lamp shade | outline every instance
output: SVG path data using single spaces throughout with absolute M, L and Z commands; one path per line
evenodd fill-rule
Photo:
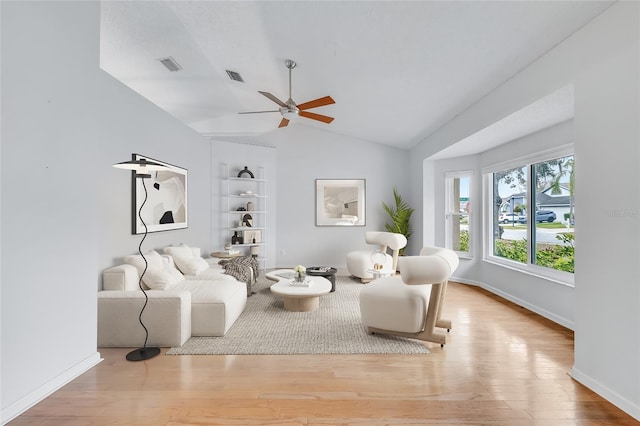
M 113 167 L 123 169 L 136 171 L 137 173 L 164 170 L 168 168 L 161 164 L 143 159 L 138 160 L 132 160 L 124 162 L 113 164 Z

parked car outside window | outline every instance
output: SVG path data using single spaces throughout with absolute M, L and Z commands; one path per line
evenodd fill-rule
M 536 219 L 536 222 L 548 222 L 550 223 L 555 221 L 556 219 L 556 213 L 550 210 L 538 210 L 535 215 Z
M 527 219 L 526 216 L 513 213 L 504 213 L 499 215 L 499 222 L 502 223 L 526 223 Z

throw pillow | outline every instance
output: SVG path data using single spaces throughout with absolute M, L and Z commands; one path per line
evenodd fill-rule
M 197 275 L 201 272 L 209 268 L 209 264 L 203 259 L 199 257 L 194 257 L 183 262 L 181 269 L 184 274 L 193 275 Z
M 201 253 L 200 248 L 196 247 L 191 247 L 185 244 L 186 243 L 182 243 L 178 246 L 189 249 L 193 254 L 194 257 L 201 257 Z
M 152 268 L 159 269 L 164 269 L 164 263 L 161 255 L 154 250 L 152 250 L 147 253 L 143 254 L 148 263 L 147 270 Z M 141 255 L 130 255 L 123 258 L 124 262 L 133 266 L 138 270 L 138 274 L 141 275 L 145 269 L 145 265 L 144 260 Z
M 172 269 L 167 267 L 165 268 L 151 268 L 147 270 L 143 277 L 143 281 L 150 289 L 159 290 L 165 290 L 175 284 L 182 281 L 185 278 L 176 270 L 170 270 Z
M 194 253 L 192 249 L 188 247 L 167 247 L 162 250 L 172 257 L 176 265 L 181 272 L 186 275 L 195 275 L 209 268 L 209 264 L 202 258 L 198 256 L 194 256 Z

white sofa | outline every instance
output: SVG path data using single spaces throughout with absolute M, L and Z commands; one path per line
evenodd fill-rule
M 245 309 L 247 296 L 246 283 L 238 281 L 213 262 L 211 264 L 200 257 L 198 248 L 184 247 L 192 253 L 193 262 L 187 262 L 178 254 L 187 254 L 186 250 L 164 250 L 174 255 L 161 255 L 154 251 L 145 254 L 149 265 L 143 277 L 143 284 L 149 299 L 144 311 L 142 319 L 149 332 L 148 346 L 173 347 L 183 345 L 190 336 L 223 336 Z M 125 263 L 106 269 L 103 273 L 103 290 L 98 292 L 98 347 L 138 347 L 144 342 L 145 333 L 137 318 L 144 303 L 144 295 L 139 288 L 139 278 L 145 264 L 139 254 L 124 257 Z M 189 264 L 195 268 L 189 269 Z

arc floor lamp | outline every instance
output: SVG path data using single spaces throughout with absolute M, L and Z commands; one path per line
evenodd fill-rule
M 126 359 L 130 361 L 140 361 L 149 359 L 157 356 L 160 352 L 160 347 L 147 347 L 148 335 L 148 331 L 142 320 L 142 315 L 148 303 L 148 296 L 142 285 L 143 277 L 148 267 L 148 263 L 142 251 L 142 245 L 147 235 L 148 230 L 141 213 L 148 196 L 147 190 L 144 179 L 151 177 L 151 172 L 168 169 L 167 167 L 158 163 L 153 162 L 141 158 L 141 159 L 128 161 L 114 164 L 113 167 L 132 171 L 135 179 L 140 178 L 143 186 L 145 195 L 144 200 L 140 206 L 138 212 L 138 216 L 144 227 L 145 231 L 138 248 L 139 253 L 143 259 L 145 267 L 139 279 L 139 287 L 146 298 L 139 315 L 139 321 L 145 332 L 145 338 L 143 347 L 133 350 L 126 355 Z

